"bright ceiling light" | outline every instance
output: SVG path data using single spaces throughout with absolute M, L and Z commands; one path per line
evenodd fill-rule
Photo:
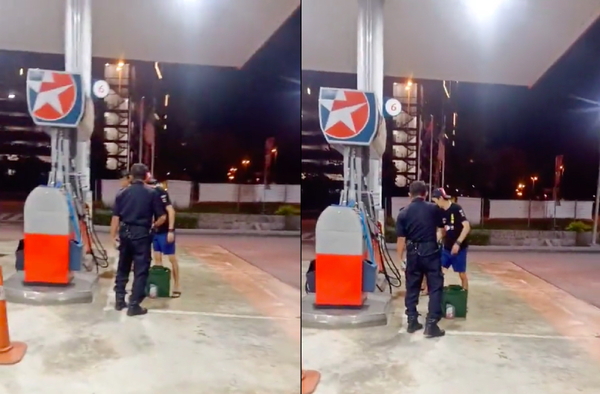
M 493 16 L 503 4 L 507 0 L 464 0 L 470 12 L 474 14 L 478 18 L 486 19 Z
M 154 66 L 157 76 L 159 80 L 162 80 L 163 78 L 158 62 L 155 62 Z

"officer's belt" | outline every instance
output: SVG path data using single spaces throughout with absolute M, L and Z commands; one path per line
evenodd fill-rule
M 142 224 L 138 223 L 132 223 L 124 222 L 120 222 L 121 227 L 122 226 L 129 227 L 137 227 L 146 228 L 149 230 L 151 229 L 149 228 L 147 223 Z
M 411 241 L 407 241 L 407 252 L 415 253 L 420 257 L 427 257 L 438 253 L 440 249 L 440 245 L 435 241 L 417 242 Z

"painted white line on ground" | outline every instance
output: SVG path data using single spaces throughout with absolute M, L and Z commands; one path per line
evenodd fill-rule
M 224 318 L 236 319 L 257 320 L 283 320 L 285 321 L 298 320 L 298 318 L 282 317 L 277 317 L 246 315 L 235 314 L 215 313 L 210 312 L 188 311 L 175 310 L 155 309 L 148 309 L 148 314 L 176 315 L 209 317 Z M 112 311 L 115 310 L 111 307 L 105 307 L 103 311 Z
M 446 336 L 456 336 L 489 337 L 501 337 L 512 338 L 535 339 L 559 340 L 580 339 L 600 339 L 600 335 L 578 336 L 545 335 L 534 334 L 518 333 L 485 332 L 471 331 L 446 331 Z M 399 331 L 400 334 L 407 334 L 405 329 Z
M 279 300 L 281 297 L 279 297 L 274 293 L 267 288 L 263 286 L 259 286 L 263 292 L 264 292 L 268 295 L 275 300 Z

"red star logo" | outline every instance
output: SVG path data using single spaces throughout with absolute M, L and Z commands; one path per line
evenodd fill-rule
M 76 100 L 76 89 L 75 84 L 71 76 L 66 74 L 47 72 L 41 81 L 31 81 L 28 83 L 30 88 L 38 93 L 33 106 L 33 115 L 39 119 L 46 121 L 55 121 L 61 119 L 72 110 Z

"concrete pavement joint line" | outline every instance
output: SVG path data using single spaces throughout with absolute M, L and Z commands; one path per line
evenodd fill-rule
M 235 314 L 215 313 L 211 312 L 189 311 L 175 310 L 153 309 L 149 309 L 148 312 L 150 314 L 165 315 L 175 315 L 213 317 L 222 318 L 238 319 L 255 320 L 275 320 L 294 321 L 299 319 L 297 318 L 274 316 L 261 316 L 243 315 Z M 105 307 L 103 311 L 112 311 L 115 310 L 111 307 Z
M 269 281 L 273 281 L 286 289 L 294 291 L 299 291 L 297 289 L 284 282 L 270 273 L 257 266 L 233 252 L 223 246 L 217 245 L 222 251 L 232 256 L 237 262 L 242 264 L 242 266 L 236 266 L 235 264 L 225 261 L 226 264 L 240 274 L 251 279 L 256 285 L 261 290 L 275 301 L 280 301 L 281 297 L 276 295 L 276 294 L 265 287 L 259 279 L 261 276 L 269 279 Z M 230 274 L 230 270 L 226 272 Z
M 222 249 L 229 253 L 233 256 L 239 260 L 261 272 L 267 275 L 281 284 L 294 289 L 293 287 L 281 280 L 281 279 L 266 271 L 260 267 L 254 264 L 250 261 L 243 258 L 231 250 L 223 246 L 217 245 Z M 270 295 L 276 299 L 280 298 L 273 293 L 267 291 Z M 231 262 L 226 264 L 232 266 Z M 261 286 L 262 289 L 266 291 L 264 287 Z

